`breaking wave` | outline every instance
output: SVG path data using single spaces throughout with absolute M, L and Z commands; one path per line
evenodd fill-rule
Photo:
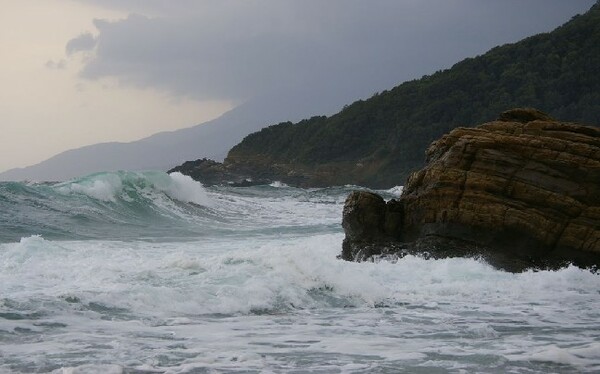
M 314 216 L 313 208 L 323 205 L 320 209 L 329 214 L 342 203 L 350 188 L 338 188 L 307 190 L 295 189 L 282 184 L 239 189 L 223 187 L 204 188 L 201 183 L 179 173 L 167 174 L 163 172 L 129 172 L 120 171 L 94 174 L 62 183 L 24 183 L 14 182 L 0 183 L 0 242 L 14 242 L 28 236 L 39 235 L 50 240 L 110 239 L 117 240 L 187 240 L 219 231 L 231 231 L 242 233 L 252 230 L 289 229 L 300 230 L 317 227 L 323 222 L 338 226 L 340 215 L 332 219 L 330 214 Z

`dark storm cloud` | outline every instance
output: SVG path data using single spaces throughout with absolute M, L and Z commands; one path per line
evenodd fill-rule
M 91 33 L 84 33 L 73 39 L 68 42 L 66 46 L 66 51 L 67 55 L 71 55 L 76 52 L 87 51 L 93 50 L 96 44 L 96 40 Z
M 97 3 L 139 13 L 118 21 L 96 20 L 97 39 L 86 33 L 70 41 L 66 48 L 69 53 L 96 47 L 95 57 L 88 62 L 81 74 L 87 79 L 115 76 L 123 83 L 166 90 L 172 93 L 202 99 L 242 100 L 271 91 L 301 87 L 330 92 L 342 90 L 358 95 L 365 95 L 449 66 L 465 57 L 482 53 L 495 45 L 513 41 L 538 32 L 548 31 L 591 6 L 594 0 L 567 1 L 561 0 L 501 0 L 493 1 L 471 0 L 372 0 L 288 1 L 245 0 L 196 1 L 122 0 Z

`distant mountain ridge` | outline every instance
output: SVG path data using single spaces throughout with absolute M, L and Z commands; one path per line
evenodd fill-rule
M 96 144 L 66 151 L 33 166 L 13 169 L 0 173 L 0 181 L 20 180 L 43 181 L 65 180 L 92 173 L 103 171 L 130 170 L 166 170 L 187 160 L 205 157 L 223 160 L 230 148 L 242 140 L 244 136 L 268 125 L 292 118 L 299 120 L 308 114 L 326 112 L 335 113 L 349 97 L 344 94 L 322 101 L 318 95 L 310 95 L 300 90 L 260 97 L 235 108 L 216 119 L 188 128 L 155 134 L 140 140 L 126 143 L 114 142 Z
M 451 69 L 402 84 L 391 90 L 382 92 L 367 100 L 356 101 L 331 117 L 316 117 L 293 124 L 301 119 L 317 113 L 328 115 L 365 93 L 364 89 L 353 92 L 342 92 L 334 87 L 318 89 L 304 86 L 304 92 L 280 92 L 240 106 L 212 121 L 186 129 L 156 134 L 131 143 L 103 143 L 66 151 L 38 164 L 0 173 L 0 180 L 63 180 L 99 171 L 160 169 L 166 170 L 187 160 L 210 158 L 221 161 L 227 153 L 225 164 L 228 168 L 302 185 L 360 184 L 373 187 L 401 184 L 406 175 L 423 165 L 425 147 L 434 139 L 458 125 L 470 126 L 493 119 L 494 115 L 512 107 L 529 106 L 543 110 L 556 118 L 573 120 L 584 123 L 599 123 L 600 95 L 598 16 L 598 2 L 590 11 L 552 32 L 532 37 L 518 43 L 495 48 L 483 56 L 464 60 Z M 287 121 L 255 133 L 266 125 Z
M 556 118 L 591 124 L 600 124 L 600 2 L 597 2 L 587 13 L 573 17 L 570 21 L 551 32 L 527 38 L 519 42 L 494 48 L 483 55 L 461 61 L 451 68 L 417 80 L 406 82 L 390 90 L 379 93 L 367 100 L 358 100 L 331 117 L 314 117 L 297 123 L 287 122 L 265 128 L 246 137 L 229 152 L 224 164 L 230 170 L 242 170 L 250 176 L 274 179 L 305 186 L 317 186 L 354 184 L 380 188 L 401 184 L 411 172 L 423 166 L 425 159 L 425 150 L 430 142 L 457 126 L 471 126 L 494 119 L 497 114 L 514 107 L 535 107 Z

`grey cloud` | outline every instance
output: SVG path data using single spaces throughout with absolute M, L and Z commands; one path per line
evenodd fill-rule
M 151 16 L 154 15 L 161 15 L 184 12 L 189 14 L 189 12 L 206 6 L 206 3 L 212 2 L 212 0 L 170 0 L 87 0 L 78 0 L 79 2 L 101 7 L 106 9 L 122 11 L 130 13 L 143 14 Z M 200 5 L 201 1 L 205 4 Z M 228 0 L 220 0 L 224 2 Z
M 66 47 L 66 51 L 67 55 L 71 55 L 78 52 L 87 51 L 92 51 L 96 44 L 96 40 L 92 34 L 88 32 L 80 35 L 72 39 L 67 43 Z
M 86 79 L 96 79 L 109 76 L 118 78 L 124 84 L 162 89 L 177 95 L 184 95 L 199 99 L 224 99 L 241 101 L 269 92 L 300 88 L 326 94 L 340 91 L 349 97 L 364 96 L 451 65 L 465 57 L 479 54 L 496 45 L 514 41 L 537 32 L 549 31 L 577 13 L 585 11 L 593 4 L 593 0 L 566 2 L 562 0 L 512 0 L 494 1 L 468 0 L 383 0 L 365 1 L 355 0 L 303 1 L 281 0 L 159 1 L 119 0 L 121 9 L 133 10 L 153 16 L 132 15 L 120 21 L 95 21 L 98 35 L 84 34 L 68 42 L 67 53 L 95 48 L 95 55 L 80 74 Z
M 50 69 L 61 70 L 62 70 L 66 68 L 66 61 L 63 59 L 62 59 L 58 61 L 50 60 L 48 60 L 45 64 L 46 67 Z

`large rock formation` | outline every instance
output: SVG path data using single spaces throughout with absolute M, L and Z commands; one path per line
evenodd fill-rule
M 375 195 L 359 191 L 351 194 L 345 204 L 343 224 L 346 234 L 342 258 L 350 260 L 362 260 L 376 254 L 425 252 L 434 257 L 480 255 L 496 266 L 516 271 L 531 267 L 557 267 L 569 262 L 588 267 L 600 264 L 600 128 L 555 121 L 541 112 L 531 109 L 516 109 L 502 114 L 498 120 L 473 128 L 457 128 L 432 144 L 427 151 L 427 166 L 409 177 L 400 200 L 386 203 Z

